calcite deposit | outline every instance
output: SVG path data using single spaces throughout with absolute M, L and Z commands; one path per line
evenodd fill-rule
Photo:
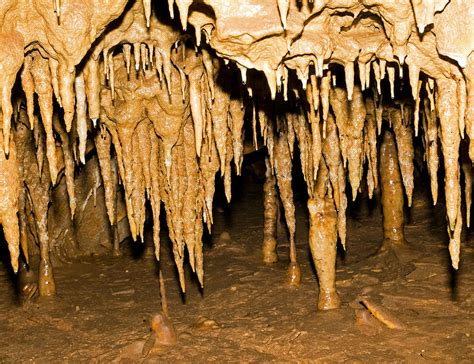
M 171 0 L 165 1 L 135 0 L 5 0 L 0 5 L 0 92 L 2 119 L 0 146 L 0 217 L 15 273 L 20 259 L 27 262 L 32 242 L 26 236 L 26 225 L 35 227 L 35 240 L 40 246 L 39 294 L 52 296 L 55 292 L 47 222 L 51 191 L 65 178 L 71 220 L 85 203 L 75 195 L 75 176 L 90 155 L 98 156 L 100 171 L 96 186 L 103 185 L 105 204 L 113 237 L 115 255 L 119 253 L 119 206 L 123 198 L 131 237 L 143 240 L 148 203 L 151 208 L 156 259 L 160 260 L 160 210 L 164 210 L 181 287 L 185 291 L 184 262 L 188 262 L 204 287 L 203 232 L 212 228 L 215 184 L 223 182 L 226 196 L 230 202 L 232 173 L 240 174 L 245 151 L 243 137 L 250 135 L 255 149 L 265 148 L 267 167 L 263 199 L 265 222 L 263 237 L 263 261 L 276 262 L 276 232 L 280 214 L 289 231 L 289 282 L 295 286 L 301 280 L 295 245 L 296 220 L 292 181 L 294 160 L 299 159 L 308 194 L 309 244 L 319 280 L 319 309 L 331 309 L 341 305 L 335 282 L 335 260 L 338 240 L 345 249 L 347 237 L 345 213 L 348 203 L 367 193 L 371 199 L 381 188 L 386 239 L 403 240 L 398 234 L 403 227 L 403 206 L 411 207 L 414 188 L 419 188 L 414 177 L 415 139 L 423 145 L 434 205 L 438 200 L 438 170 L 442 167 L 450 255 L 454 269 L 460 265 L 462 219 L 461 169 L 465 179 L 466 221 L 470 223 L 474 121 L 474 8 L 470 0 L 237 0 Z

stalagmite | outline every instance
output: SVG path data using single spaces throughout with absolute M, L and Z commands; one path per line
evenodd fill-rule
M 383 141 L 380 150 L 380 176 L 382 195 L 381 201 L 382 205 L 383 223 L 383 241 L 381 249 L 383 251 L 406 244 L 404 233 L 404 205 L 403 190 L 397 154 L 397 148 L 394 136 L 390 131 L 386 131 L 383 137 Z
M 341 303 L 339 296 L 336 290 L 335 275 L 337 232 L 337 214 L 333 198 L 329 184 L 328 171 L 323 158 L 319 170 L 314 196 L 308 198 L 309 222 L 309 243 L 314 263 L 315 264 L 318 277 L 319 287 L 318 309 L 323 310 L 334 309 L 340 307 Z

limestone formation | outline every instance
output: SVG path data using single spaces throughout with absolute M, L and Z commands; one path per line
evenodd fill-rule
M 228 201 L 231 197 L 232 168 L 240 175 L 244 154 L 244 137 L 250 130 L 255 146 L 262 140 L 268 157 L 267 181 L 265 185 L 265 261 L 275 261 L 276 184 L 289 232 L 291 280 L 300 280 L 295 245 L 296 220 L 292 186 L 293 161 L 298 157 L 309 196 L 309 244 L 317 270 L 320 288 L 319 308 L 326 309 L 340 306 L 335 284 L 335 261 L 337 240 L 346 245 L 346 183 L 353 201 L 366 187 L 370 198 L 378 190 L 378 149 L 382 129 L 394 130 L 398 160 L 384 157 L 388 147 L 381 146 L 382 171 L 387 160 L 400 172 L 409 207 L 417 184 L 414 178 L 414 138 L 422 139 L 434 204 L 438 198 L 439 147 L 442 154 L 449 249 L 453 268 L 459 268 L 462 229 L 460 148 L 462 139 L 469 143 L 466 154 L 474 158 L 474 21 L 470 0 L 421 1 L 325 0 L 312 1 L 282 0 L 175 0 L 162 1 L 136 0 L 5 0 L 0 6 L 0 91 L 2 122 L 0 145 L 0 220 L 8 243 L 12 267 L 17 272 L 20 247 L 27 261 L 31 243 L 24 236 L 27 206 L 34 216 L 41 257 L 39 293 L 51 296 L 55 291 L 50 259 L 47 217 L 50 192 L 65 174 L 71 219 L 84 202 L 76 199 L 74 177 L 89 154 L 97 154 L 101 170 L 94 185 L 103 185 L 107 212 L 114 230 L 115 254 L 119 252 L 117 235 L 119 192 L 123 187 L 127 218 L 132 239 L 143 239 L 148 201 L 153 214 L 155 254 L 160 259 L 160 210 L 163 205 L 181 286 L 185 291 L 184 264 L 186 256 L 201 285 L 204 281 L 202 237 L 205 226 L 211 232 L 216 175 L 222 176 Z M 469 162 L 462 155 L 466 203 L 470 208 L 472 173 Z M 396 208 L 404 209 L 400 199 Z M 382 174 L 382 189 L 387 181 Z

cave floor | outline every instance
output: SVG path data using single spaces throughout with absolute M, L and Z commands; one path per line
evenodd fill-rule
M 5 264 L 0 264 L 0 362 L 157 362 L 201 362 L 205 361 L 232 362 L 281 361 L 360 362 L 474 362 L 474 238 L 464 233 L 460 270 L 455 276 L 450 269 L 443 205 L 431 209 L 428 197 L 416 195 L 405 230 L 411 248 L 397 259 L 394 255 L 372 258 L 381 240 L 381 220 L 379 206 L 364 199 L 349 209 L 347 253 L 338 257 L 337 285 L 343 301 L 342 309 L 325 312 L 317 311 L 317 282 L 306 241 L 307 217 L 303 201 L 297 199 L 297 249 L 303 277 L 301 286 L 295 289 L 285 285 L 288 251 L 285 230 L 280 228 L 279 262 L 272 265 L 262 264 L 260 248 L 262 237 L 262 185 L 245 178 L 233 184 L 245 186 L 232 203 L 232 209 L 216 202 L 214 231 L 205 248 L 205 290 L 199 291 L 196 278 L 187 272 L 187 295 L 181 296 L 174 266 L 166 251 L 162 254 L 171 318 L 178 334 L 178 345 L 171 347 L 155 347 L 146 358 L 141 356 L 141 348 L 149 333 L 149 318 L 160 309 L 158 271 L 151 247 L 145 247 L 140 254 L 131 253 L 129 242 L 122 245 L 124 256 L 116 258 L 111 256 L 82 258 L 55 269 L 58 295 L 55 299 L 35 299 L 21 306 L 14 292 Z M 403 330 L 389 329 L 373 318 L 366 321 L 355 319 L 366 309 L 359 303 L 363 297 L 389 311 L 404 324 Z M 230 236 L 230 241 L 222 234 L 225 230 Z M 162 232 L 162 244 L 168 244 Z

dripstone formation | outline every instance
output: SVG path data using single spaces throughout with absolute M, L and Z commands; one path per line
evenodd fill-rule
M 403 243 L 403 207 L 413 203 L 415 138 L 422 141 L 434 205 L 438 198 L 438 170 L 442 167 L 449 249 L 454 269 L 459 266 L 463 220 L 461 209 L 461 170 L 465 176 L 465 199 L 469 226 L 474 150 L 474 8 L 470 0 L 277 0 L 167 0 L 4 0 L 0 5 L 0 91 L 2 122 L 0 142 L 0 218 L 15 273 L 21 259 L 27 262 L 34 245 L 40 246 L 39 293 L 46 296 L 55 294 L 48 213 L 54 187 L 65 181 L 70 218 L 82 213 L 84 201 L 76 195 L 75 176 L 90 155 L 97 155 L 100 169 L 96 182 L 103 187 L 103 198 L 113 234 L 114 252 L 119 254 L 119 223 L 126 217 L 132 239 L 143 239 L 148 202 L 151 207 L 156 258 L 160 260 L 160 212 L 163 207 L 183 292 L 185 288 L 183 264 L 186 256 L 201 285 L 204 281 L 202 236 L 204 229 L 212 231 L 214 187 L 223 180 L 226 197 L 230 202 L 232 173 L 240 174 L 245 151 L 244 137 L 250 135 L 255 149 L 264 148 L 267 154 L 264 208 L 263 260 L 276 262 L 276 227 L 279 214 L 283 215 L 289 231 L 289 282 L 296 286 L 302 278 L 295 253 L 295 209 L 292 182 L 294 160 L 299 158 L 308 196 L 309 244 L 319 280 L 319 309 L 339 308 L 341 300 L 336 290 L 335 260 L 338 241 L 346 248 L 346 207 L 361 194 L 382 190 L 384 247 Z

